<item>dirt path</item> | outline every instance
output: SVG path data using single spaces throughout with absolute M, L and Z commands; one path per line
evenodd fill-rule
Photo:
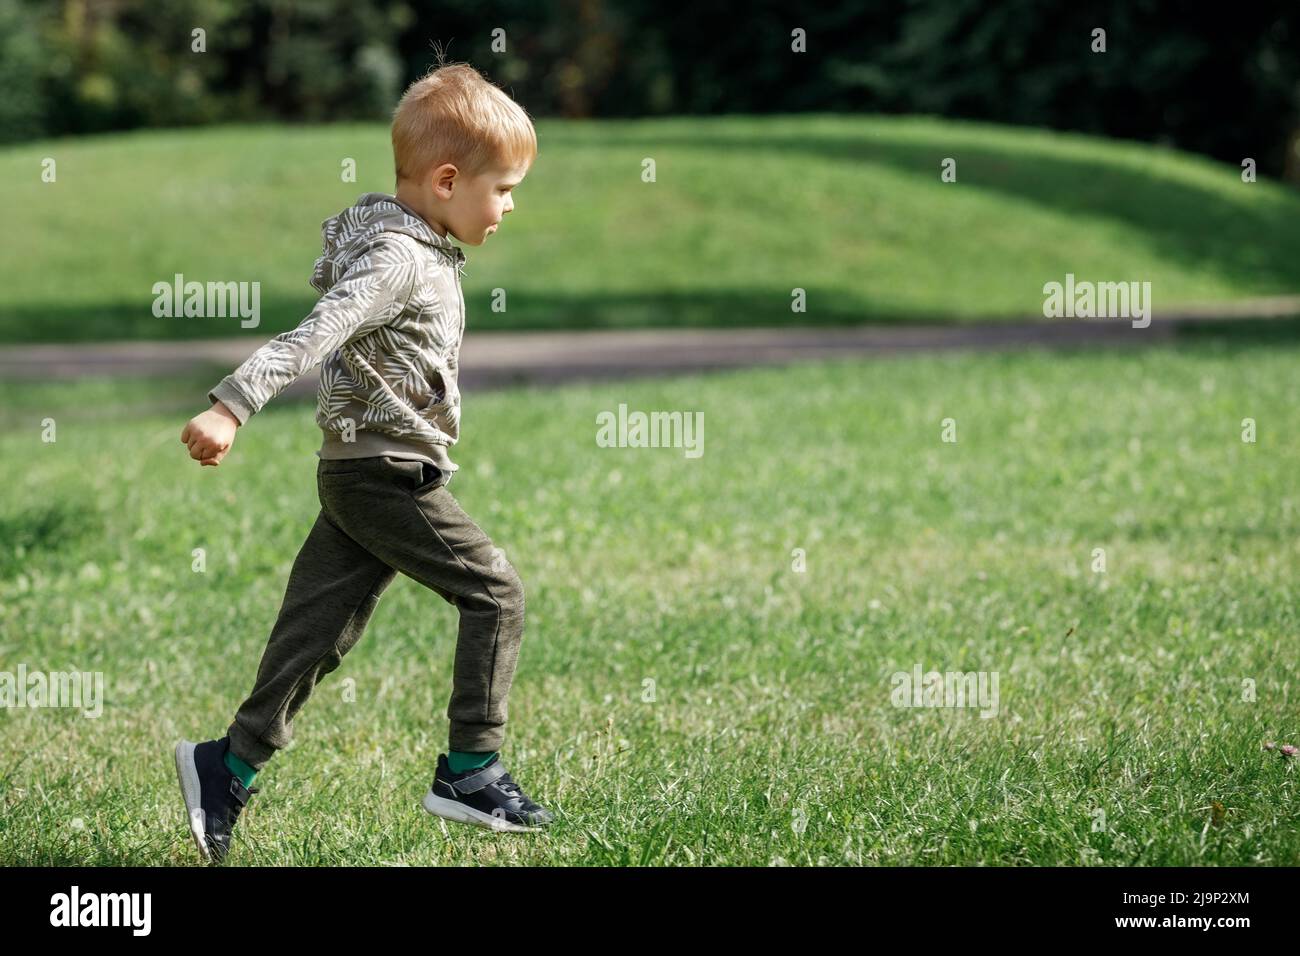
M 1222 306 L 1153 320 L 1147 328 L 1136 328 L 1123 319 L 1004 322 L 967 325 L 920 325 L 714 329 L 670 329 L 557 332 L 468 332 L 460 358 L 462 387 L 478 388 L 528 382 L 560 382 L 707 370 L 931 350 L 982 350 L 1077 347 L 1139 348 L 1169 341 L 1183 330 L 1200 323 L 1235 318 L 1289 317 L 1300 311 L 1300 300 L 1289 297 L 1277 300 L 1257 300 L 1249 312 Z M 63 379 L 108 375 L 151 376 L 210 369 L 231 371 L 267 339 L 251 337 L 231 339 L 7 346 L 0 350 L 0 380 Z M 293 393 L 315 389 L 315 370 L 291 386 Z M 1273 303 L 1273 311 L 1259 308 L 1260 301 Z

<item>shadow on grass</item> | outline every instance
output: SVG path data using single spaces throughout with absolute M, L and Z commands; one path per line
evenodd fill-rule
M 0 578 L 15 577 L 43 555 L 64 553 L 76 550 L 78 545 L 101 534 L 103 529 L 103 518 L 98 510 L 78 503 L 66 502 L 55 502 L 29 508 L 14 514 L 0 514 Z
M 752 326 L 895 324 L 950 321 L 942 318 L 882 309 L 865 300 L 847 299 L 841 291 L 804 285 L 811 308 L 807 313 L 791 313 L 789 288 L 779 288 L 779 277 L 771 289 L 720 290 L 708 293 L 612 294 L 593 292 L 580 295 L 531 292 L 526 289 L 511 290 L 509 313 L 492 313 L 486 292 L 480 303 L 467 293 L 468 330 L 561 330 L 642 328 L 730 328 Z M 263 340 L 297 326 L 317 302 L 311 297 L 270 298 L 263 295 L 259 326 L 242 329 L 239 318 L 156 318 L 147 304 L 110 303 L 93 306 L 65 306 L 27 305 L 8 308 L 0 330 L 0 341 L 8 343 L 70 343 L 246 337 Z
M 754 327 L 818 327 L 944 325 L 962 326 L 1033 322 L 1034 315 L 1001 319 L 948 317 L 884 309 L 865 301 L 846 301 L 838 292 L 808 287 L 809 312 L 791 313 L 788 294 L 779 289 L 768 292 L 743 291 L 688 294 L 582 296 L 534 295 L 523 291 L 512 294 L 509 316 L 471 306 L 468 331 L 565 331 L 661 328 L 720 329 Z M 136 306 L 103 306 L 92 310 L 83 308 L 11 310 L 8 323 L 0 328 L 0 340 L 10 344 L 163 341 L 247 337 L 250 353 L 261 342 L 295 327 L 314 305 L 315 299 L 266 301 L 259 326 L 242 330 L 237 319 L 158 319 Z M 1293 341 L 1300 326 L 1300 317 L 1292 318 L 1189 323 L 1179 334 L 1256 341 Z M 213 366 L 214 382 L 228 371 Z

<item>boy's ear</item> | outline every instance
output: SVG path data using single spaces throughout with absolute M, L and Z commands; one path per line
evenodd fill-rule
M 430 185 L 435 191 L 444 189 L 450 192 L 453 188 L 458 177 L 459 171 L 455 165 L 450 163 L 444 163 L 431 172 L 430 179 Z

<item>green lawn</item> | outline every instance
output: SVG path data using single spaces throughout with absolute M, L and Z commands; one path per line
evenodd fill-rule
M 1300 291 L 1300 192 L 1273 182 L 1242 184 L 1238 167 L 1155 147 L 1024 129 L 932 119 L 817 115 L 614 121 L 539 121 L 541 153 L 501 231 L 480 247 L 468 247 L 465 292 L 475 328 L 524 328 L 958 321 L 1041 315 L 1044 283 L 1072 273 L 1082 281 L 1151 281 L 1155 307 Z M 294 326 L 315 301 L 307 280 L 320 249 L 319 224 L 368 190 L 392 190 L 389 137 L 384 125 L 239 127 L 136 133 L 21 145 L 0 150 L 0 187 L 14 254 L 0 261 L 0 342 L 251 335 L 260 339 Z M 155 318 L 152 287 L 178 273 L 190 280 L 260 282 L 261 324 L 245 331 L 237 318 Z M 940 182 L 940 162 L 957 159 L 957 183 Z M 791 290 L 807 292 L 807 312 L 791 312 Z M 57 182 L 41 182 L 41 162 L 55 159 Z M 357 162 L 357 182 L 342 182 L 341 162 Z M 641 181 L 644 158 L 656 160 L 656 182 Z M 496 288 L 507 290 L 506 312 L 489 308 Z
M 233 864 L 1283 864 L 1300 864 L 1295 761 L 1261 749 L 1265 740 L 1300 744 L 1296 703 L 1300 533 L 1297 346 L 1240 347 L 1212 338 L 1178 351 L 918 357 L 468 395 L 455 493 L 523 575 L 529 614 L 503 754 L 517 780 L 560 815 L 550 835 L 524 839 L 436 821 L 418 807 L 444 739 L 456 612 L 405 577 L 392 584 L 362 640 L 297 718 L 295 743 L 258 778 L 263 790 L 237 828 Z M 148 413 L 149 386 L 0 386 L 9 417 L 0 433 L 0 669 L 103 671 L 107 690 L 102 717 L 24 708 L 0 716 L 0 864 L 165 864 L 194 862 L 170 757 L 173 740 L 219 735 L 250 686 L 295 553 L 316 514 L 311 406 L 276 403 L 249 423 L 221 468 L 199 468 L 177 439 L 208 378 L 178 407 L 176 382 Z M 596 414 L 618 407 L 704 412 L 704 454 L 596 446 Z M 999 711 L 985 720 L 972 710 L 893 707 L 890 675 L 915 668 L 999 674 Z M 41 442 L 42 419 L 54 418 L 58 441 Z M 1240 440 L 1246 417 L 1257 422 L 1258 442 Z M 947 417 L 956 419 L 956 443 L 939 440 Z M 207 571 L 191 571 L 193 549 L 202 547 Z M 804 549 L 806 572 L 792 570 L 794 549 Z M 1092 570 L 1096 548 L 1105 549 L 1106 572 Z

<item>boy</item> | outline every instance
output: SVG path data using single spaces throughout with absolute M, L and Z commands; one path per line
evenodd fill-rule
M 383 591 L 399 570 L 439 594 L 461 612 L 451 695 L 449 753 L 441 754 L 423 807 L 434 815 L 506 830 L 537 833 L 554 815 L 525 795 L 498 759 L 525 615 L 520 577 L 446 489 L 458 467 L 447 454 L 459 437 L 458 357 L 466 319 L 460 281 L 465 255 L 449 238 L 480 246 L 513 208 L 511 194 L 537 157 L 535 130 L 523 109 L 466 63 L 438 68 L 408 88 L 393 115 L 392 138 L 397 181 L 395 195 L 369 193 L 322 226 L 324 248 L 311 281 L 323 297 L 296 329 L 274 337 L 210 391 L 213 407 L 190 420 L 180 435 L 192 458 L 215 467 L 229 451 L 237 428 L 293 381 L 323 361 L 315 420 L 324 433 L 316 481 L 321 510 L 296 560 L 252 690 L 223 737 L 197 744 L 181 740 L 174 757 L 194 839 L 206 861 L 224 861 L 234 823 L 251 795 L 254 775 L 291 739 L 293 718 L 319 683 L 359 639 Z

